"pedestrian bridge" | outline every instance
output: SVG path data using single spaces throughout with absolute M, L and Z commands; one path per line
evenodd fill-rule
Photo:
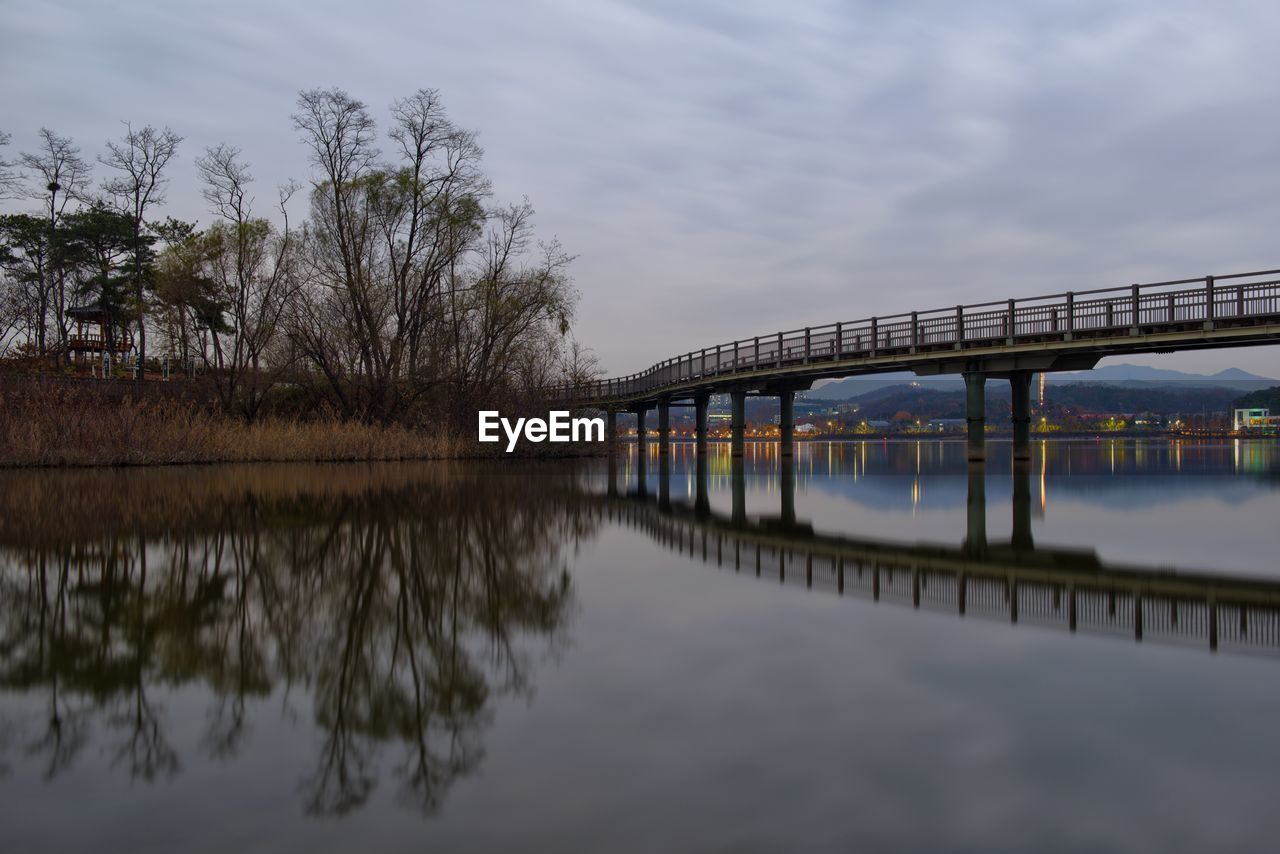
M 794 475 L 784 457 L 780 475 L 780 514 L 750 518 L 745 511 L 745 477 L 739 460 L 732 473 L 732 513 L 718 513 L 709 508 L 706 457 L 699 457 L 693 501 L 671 500 L 667 459 L 660 460 L 657 484 L 651 484 L 640 465 L 633 488 L 619 493 L 615 471 L 611 468 L 606 491 L 590 506 L 605 519 L 636 529 L 673 550 L 724 570 L 820 591 L 927 610 L 1106 635 L 1200 647 L 1280 655 L 1280 580 L 1203 570 L 1183 570 L 1105 562 L 1092 550 L 1037 546 L 1032 540 L 1030 470 L 1025 464 L 1014 465 L 1012 538 L 1005 542 L 987 541 L 985 479 L 980 469 L 969 469 L 966 534 L 960 545 L 913 543 L 819 533 L 794 515 Z
M 657 408 L 659 443 L 665 451 L 669 440 L 669 406 L 695 406 L 698 447 L 706 446 L 706 405 L 711 394 L 730 394 L 732 453 L 741 457 L 745 436 L 745 396 L 774 394 L 782 400 L 781 453 L 792 454 L 794 394 L 820 379 L 903 371 L 924 375 L 959 373 L 965 376 L 970 459 L 984 458 L 985 381 L 992 377 L 1011 382 L 1015 458 L 1029 457 L 1030 387 L 1032 373 L 1089 369 L 1106 356 L 1260 345 L 1280 341 L 1280 269 L 1083 291 L 942 308 L 785 331 L 718 344 L 669 358 L 640 373 L 553 389 L 553 398 L 568 405 L 604 409 L 614 429 L 616 412 L 636 412 L 641 443 L 645 440 L 645 412 Z

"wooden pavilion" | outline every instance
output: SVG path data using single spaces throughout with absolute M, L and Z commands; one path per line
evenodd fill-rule
M 110 353 L 114 357 L 130 352 L 133 347 L 132 336 L 117 324 L 116 318 L 117 314 L 113 308 L 99 301 L 88 305 L 68 308 L 67 317 L 74 322 L 75 328 L 68 337 L 68 353 L 73 360 L 91 360 L 103 353 Z

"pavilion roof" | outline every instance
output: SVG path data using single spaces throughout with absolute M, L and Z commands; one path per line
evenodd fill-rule
M 78 320 L 103 320 L 115 314 L 115 310 L 110 306 L 100 301 L 80 306 L 69 307 L 66 312 L 68 317 Z

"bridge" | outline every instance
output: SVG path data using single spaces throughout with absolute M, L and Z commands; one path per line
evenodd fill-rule
M 646 442 L 646 411 L 657 409 L 660 452 L 668 453 L 670 406 L 694 406 L 697 446 L 705 451 L 708 401 L 712 393 L 731 395 L 731 454 L 742 456 L 745 439 L 745 400 L 748 395 L 775 395 L 781 400 L 781 454 L 793 454 L 794 395 L 821 379 L 904 371 L 919 375 L 962 374 L 965 382 L 969 459 L 985 459 L 985 384 L 989 378 L 1010 381 L 1014 458 L 1029 459 L 1031 376 L 1041 372 L 1090 369 L 1104 356 L 1260 345 L 1280 341 L 1280 269 L 1125 286 L 951 307 L 785 331 L 718 344 L 669 358 L 640 373 L 553 389 L 553 399 L 574 406 L 605 410 L 611 437 L 615 434 L 617 412 L 636 413 L 638 442 Z
M 816 533 L 810 525 L 794 518 L 794 476 L 783 458 L 780 516 L 749 518 L 745 512 L 743 467 L 735 465 L 732 476 L 733 510 L 729 515 L 709 509 L 705 456 L 699 454 L 694 501 L 672 501 L 668 459 L 660 459 L 657 490 L 651 492 L 640 465 L 634 487 L 624 494 L 617 489 L 616 465 L 611 469 L 605 494 L 597 495 L 591 509 L 607 520 L 632 527 L 673 550 L 722 569 L 815 590 L 936 611 L 1122 637 L 1225 650 L 1280 654 L 1280 581 L 1207 570 L 1177 570 L 1102 561 L 1093 550 L 1038 547 L 1032 540 L 1030 466 L 1015 462 L 1011 538 L 1006 542 L 990 542 L 986 535 L 985 474 L 978 468 L 969 469 L 966 536 L 958 547 Z

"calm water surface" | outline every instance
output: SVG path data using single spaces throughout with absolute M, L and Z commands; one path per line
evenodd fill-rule
M 775 445 L 754 445 L 736 466 L 719 445 L 700 462 L 687 444 L 640 462 L 633 447 L 614 459 L 575 464 L 258 466 L 174 470 L 0 473 L 0 851 L 836 851 L 1261 851 L 1280 845 L 1280 538 L 1280 447 L 1271 443 L 1099 442 L 1045 443 L 1030 464 L 1014 466 L 998 443 L 984 472 L 967 466 L 959 442 L 802 444 L 793 463 L 779 464 Z

